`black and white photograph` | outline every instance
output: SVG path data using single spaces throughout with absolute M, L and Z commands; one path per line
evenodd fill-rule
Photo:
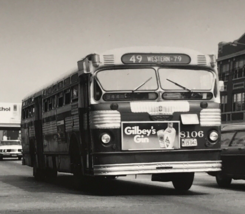
M 243 214 L 245 206 L 245 55 L 244 0 L 0 0 L 0 72 L 1 76 L 0 93 L 0 214 L 85 214 L 89 213 L 104 214 Z

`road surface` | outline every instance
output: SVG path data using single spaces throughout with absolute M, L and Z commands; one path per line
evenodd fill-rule
M 176 192 L 171 183 L 152 182 L 149 175 L 139 176 L 132 176 L 122 177 L 115 180 L 108 180 L 95 183 L 82 189 L 75 188 L 73 176 L 69 174 L 59 173 L 57 179 L 53 181 L 38 182 L 32 176 L 32 168 L 21 165 L 21 161 L 10 159 L 6 159 L 0 162 L 0 214 L 9 213 L 28 213 L 33 214 L 38 213 L 53 214 L 57 213 L 59 214 L 88 213 L 105 214 L 103 213 L 131 214 L 135 213 L 146 214 L 202 214 L 206 213 L 219 214 L 243 214 L 245 209 L 245 181 L 241 180 L 236 181 L 232 181 L 231 187 L 227 189 L 222 189 L 217 186 L 214 178 L 204 173 L 197 173 L 192 188 L 185 194 L 180 194 Z

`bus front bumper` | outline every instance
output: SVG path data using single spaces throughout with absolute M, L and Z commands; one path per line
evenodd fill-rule
M 208 172 L 221 171 L 221 163 L 220 159 L 215 161 L 202 161 L 170 162 L 163 162 L 145 163 L 123 164 L 110 164 L 98 165 L 94 165 L 93 170 L 93 174 L 99 176 L 106 176 L 115 175 L 113 176 L 136 174 L 145 174 L 168 173 L 172 173 L 195 172 Z

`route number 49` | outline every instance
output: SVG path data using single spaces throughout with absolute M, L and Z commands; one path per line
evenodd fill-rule
M 133 62 L 134 63 L 140 63 L 142 60 L 142 55 L 132 55 L 129 61 Z

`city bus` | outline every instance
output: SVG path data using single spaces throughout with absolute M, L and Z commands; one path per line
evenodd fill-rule
M 187 49 L 160 47 L 131 47 L 111 50 L 103 53 L 93 53 L 86 56 L 77 62 L 78 70 L 61 77 L 23 99 L 21 124 L 23 155 L 22 164 L 33 167 L 33 176 L 37 179 L 57 176 L 57 172 L 73 173 L 76 178 L 84 179 L 103 178 L 110 178 L 114 179 L 120 176 L 149 174 L 152 181 L 172 182 L 175 189 L 179 191 L 186 191 L 191 188 L 195 172 L 217 172 L 221 170 L 220 149 L 220 129 L 221 125 L 220 104 L 220 91 L 223 83 L 218 78 L 214 56 Z

